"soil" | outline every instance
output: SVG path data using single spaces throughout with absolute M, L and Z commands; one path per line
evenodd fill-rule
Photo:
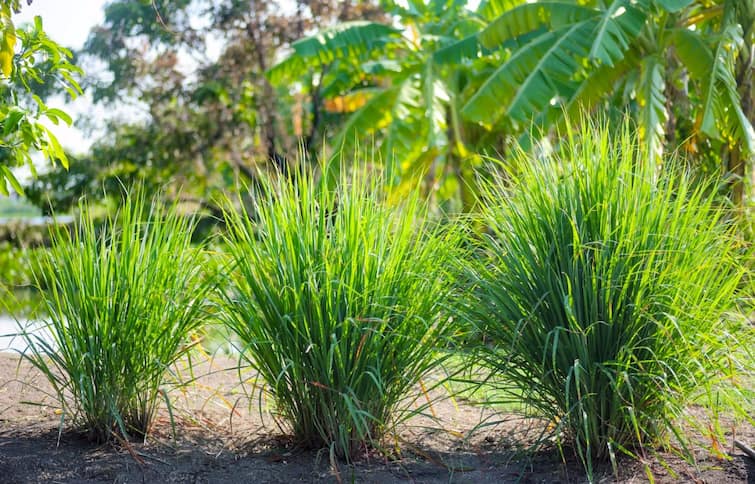
M 247 385 L 241 385 L 236 360 L 220 357 L 182 365 L 176 370 L 183 381 L 196 377 L 189 385 L 169 391 L 172 415 L 164 404 L 146 443 L 98 446 L 87 441 L 61 421 L 62 416 L 43 376 L 13 353 L 0 353 L 0 483 L 189 483 L 344 482 L 463 482 L 486 483 L 515 482 L 531 483 L 586 482 L 585 475 L 574 456 L 560 454 L 556 448 L 535 453 L 522 452 L 522 443 L 530 442 L 543 428 L 543 422 L 494 413 L 461 399 L 444 398 L 433 402 L 423 416 L 414 416 L 398 426 L 381 451 L 366 451 L 350 465 L 332 458 L 328 451 L 299 450 L 277 425 L 264 400 L 256 397 L 254 379 L 242 373 Z M 755 462 L 732 446 L 733 437 L 755 446 L 755 427 L 729 423 L 728 442 L 719 446 L 730 458 L 717 458 L 701 447 L 697 452 L 695 466 L 668 452 L 646 458 L 646 465 L 626 458 L 618 461 L 618 477 L 608 465 L 595 471 L 597 482 L 648 482 L 647 468 L 657 482 L 755 483 Z

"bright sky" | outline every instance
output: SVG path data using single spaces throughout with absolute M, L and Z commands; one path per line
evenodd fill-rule
M 30 6 L 23 0 L 21 13 L 14 15 L 14 21 L 17 25 L 23 22 L 31 22 L 36 15 L 41 16 L 45 30 L 50 37 L 60 44 L 77 50 L 82 47 L 92 27 L 101 23 L 104 17 L 103 9 L 108 0 L 33 0 Z M 85 153 L 98 135 L 87 135 L 76 127 L 77 122 L 81 124 L 84 116 L 95 116 L 104 118 L 107 114 L 101 106 L 93 106 L 91 100 L 85 95 L 75 100 L 71 105 L 65 106 L 63 100 L 52 100 L 49 104 L 56 107 L 60 107 L 73 116 L 74 126 L 70 127 L 49 125 L 63 146 L 73 153 Z M 208 51 L 211 55 L 218 55 L 220 48 L 219 42 L 209 42 Z M 469 0 L 469 8 L 475 8 L 480 0 Z
M 13 17 L 15 22 L 30 21 L 37 15 L 42 17 L 45 30 L 52 39 L 61 44 L 75 48 L 82 47 L 92 26 L 100 23 L 103 19 L 103 9 L 106 0 L 78 0 L 72 1 L 50 0 L 33 0 L 32 4 L 28 6 L 23 1 L 21 13 Z
M 14 22 L 17 26 L 23 22 L 31 22 L 36 15 L 42 16 L 44 28 L 49 37 L 58 43 L 69 48 L 78 49 L 82 47 L 92 27 L 102 22 L 104 17 L 103 10 L 106 0 L 76 0 L 72 1 L 50 0 L 34 0 L 31 5 L 27 6 L 25 1 L 21 1 L 22 7 L 21 13 L 13 16 Z M 63 146 L 75 153 L 81 153 L 86 151 L 93 141 L 75 127 L 76 121 L 85 113 L 91 113 L 91 101 L 85 97 L 80 97 L 69 106 L 62 106 L 63 100 L 53 100 L 48 104 L 65 109 L 74 119 L 74 127 L 57 126 L 49 125 Z

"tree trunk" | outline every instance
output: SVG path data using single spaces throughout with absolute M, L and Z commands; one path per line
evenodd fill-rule
M 251 8 L 253 12 L 246 26 L 247 33 L 252 43 L 259 71 L 261 74 L 261 81 L 263 94 L 260 105 L 260 111 L 262 122 L 263 139 L 268 157 L 281 172 L 287 173 L 287 165 L 285 157 L 278 151 L 277 146 L 276 126 L 277 122 L 276 109 L 275 103 L 276 95 L 273 87 L 267 78 L 264 74 L 268 68 L 266 56 L 267 52 L 266 48 L 258 34 L 261 30 L 262 26 L 260 21 L 257 15 L 254 3 Z

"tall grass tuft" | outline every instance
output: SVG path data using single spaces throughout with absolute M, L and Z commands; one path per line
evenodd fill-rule
M 46 375 L 53 387 L 65 413 L 94 440 L 145 438 L 161 398 L 161 385 L 168 367 L 188 349 L 186 342 L 188 333 L 203 323 L 206 297 L 210 293 L 212 278 L 202 272 L 200 260 L 201 250 L 190 246 L 193 220 L 177 214 L 174 206 L 166 208 L 156 198 L 152 202 L 139 190 L 133 195 L 128 195 L 116 215 L 107 218 L 102 225 L 96 224 L 90 208 L 84 204 L 76 230 L 53 231 L 53 244 L 48 257 L 43 258 L 38 271 L 39 285 L 47 288 L 44 295 L 49 317 L 50 342 L 35 334 L 25 334 L 29 349 L 25 356 Z
M 460 242 L 456 231 L 440 231 L 425 219 L 423 205 L 415 196 L 400 207 L 390 207 L 380 199 L 384 187 L 379 177 L 356 171 L 349 175 L 334 175 L 330 170 L 327 176 L 298 175 L 295 179 L 267 180 L 252 210 L 230 211 L 226 214 L 229 224 L 228 248 L 235 267 L 225 299 L 226 322 L 237 334 L 243 346 L 243 356 L 259 372 L 276 404 L 276 412 L 301 445 L 328 449 L 338 457 L 351 459 L 363 446 L 376 443 L 388 426 L 405 413 L 405 399 L 421 378 L 442 361 L 435 351 L 445 345 L 454 325 L 442 308 L 451 291 L 449 262 Z
M 744 270 L 730 229 L 710 197 L 671 162 L 659 169 L 641 157 L 638 140 L 628 126 L 615 130 L 585 122 L 582 129 L 569 128 L 567 140 L 555 150 L 536 156 L 518 155 L 519 172 L 486 187 L 483 218 L 490 231 L 481 244 L 484 262 L 467 271 L 477 289 L 467 310 L 488 343 L 480 348 L 481 361 L 535 414 L 551 421 L 556 434 L 572 446 L 590 476 L 595 461 L 610 458 L 614 464 L 618 451 L 639 457 L 675 435 L 685 446 L 687 441 L 676 422 L 691 401 L 714 400 L 736 406 L 736 400 L 725 400 L 723 390 L 745 362 L 736 362 L 742 320 L 729 318 Z

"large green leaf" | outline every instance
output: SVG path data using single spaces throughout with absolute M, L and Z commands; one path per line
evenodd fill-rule
M 424 106 L 424 93 L 421 87 L 417 76 L 413 76 L 404 80 L 398 87 L 398 94 L 390 111 L 391 122 L 385 134 L 385 138 L 381 144 L 381 149 L 384 161 L 390 164 L 404 164 L 416 158 L 426 146 L 425 137 L 428 126 L 426 114 L 423 110 Z
M 342 23 L 334 27 L 320 31 L 316 34 L 297 41 L 292 44 L 293 52 L 287 57 L 270 69 L 267 74 L 273 82 L 279 82 L 285 78 L 296 78 L 313 66 L 323 66 L 331 63 L 338 59 L 349 59 L 357 63 L 365 58 L 369 53 L 384 47 L 389 43 L 400 40 L 399 31 L 391 26 L 374 22 L 357 21 Z
M 532 71 L 539 60 L 557 40 L 557 35 L 551 31 L 539 36 L 512 54 L 510 58 L 495 70 L 462 108 L 462 114 L 466 119 L 491 125 L 497 121 L 505 112 L 509 102 L 518 88 L 522 80 Z
M 532 142 L 542 137 L 549 128 L 554 128 L 559 132 L 563 132 L 566 128 L 565 122 L 570 119 L 578 119 L 583 113 L 588 112 L 602 102 L 609 100 L 611 94 L 624 77 L 633 69 L 634 65 L 632 60 L 626 58 L 613 66 L 603 65 L 591 70 L 586 77 L 582 77 L 575 89 L 570 90 L 571 94 L 564 92 L 563 97 L 559 102 L 549 106 L 533 120 L 529 128 L 519 137 L 518 144 L 525 150 L 530 149 Z
M 709 47 L 703 40 L 698 32 L 687 29 L 676 29 L 671 32 L 671 40 L 674 46 L 676 53 L 685 66 L 692 77 L 701 80 L 706 79 L 710 74 L 713 67 L 713 55 Z
M 601 13 L 597 10 L 577 5 L 561 2 L 539 2 L 523 4 L 505 12 L 496 19 L 480 33 L 480 41 L 483 46 L 493 49 L 500 46 L 507 41 L 541 29 L 555 30 L 565 26 L 570 26 L 588 19 L 596 17 Z
M 559 98 L 571 95 L 576 88 L 573 78 L 576 72 L 581 69 L 581 60 L 584 59 L 590 46 L 589 32 L 591 31 L 593 22 L 586 21 L 571 26 L 560 35 L 558 39 L 544 54 L 534 68 L 521 83 L 508 108 L 508 113 L 514 120 L 523 121 L 529 120 L 532 113 L 537 113 L 551 105 L 560 102 Z
M 595 20 L 588 20 L 550 32 L 545 33 L 515 52 L 501 67 L 497 69 L 463 108 L 462 113 L 467 119 L 492 124 L 506 112 L 514 121 L 527 121 L 563 97 L 571 95 L 578 86 L 573 77 L 581 68 L 581 62 L 587 55 L 591 46 L 590 34 L 595 24 Z
M 625 0 L 614 0 L 602 14 L 593 34 L 593 44 L 589 56 L 591 60 L 597 60 L 604 64 L 612 65 L 621 60 L 633 40 L 639 35 L 646 21 L 646 13 L 635 5 L 636 1 L 632 2 Z M 644 1 L 637 4 L 642 5 Z
M 673 39 L 677 53 L 693 78 L 701 83 L 703 94 L 701 131 L 712 138 L 718 139 L 737 140 L 742 143 L 748 153 L 755 153 L 755 134 L 751 120 L 747 119 L 742 109 L 734 73 L 734 47 L 741 39 L 741 31 L 739 25 L 730 25 L 726 29 L 713 50 L 704 42 L 699 33 L 685 29 L 679 29 L 673 32 Z
M 657 55 L 649 55 L 642 60 L 640 75 L 640 80 L 637 91 L 637 97 L 639 105 L 638 124 L 640 137 L 645 145 L 645 151 L 648 162 L 661 164 L 662 158 L 666 124 L 668 116 L 665 103 L 664 63 Z
M 437 78 L 432 57 L 430 57 L 425 65 L 424 74 L 422 80 L 423 86 L 425 117 L 428 127 L 427 147 L 439 147 L 447 145 L 447 139 L 446 132 L 447 124 L 446 107 L 450 99 L 450 95 L 447 88 L 441 79 Z
M 746 119 L 742 111 L 734 72 L 734 55 L 737 46 L 742 40 L 742 34 L 741 27 L 735 23 L 726 27 L 713 53 L 713 62 L 706 85 L 703 120 L 701 130 L 711 136 L 715 136 L 722 131 L 730 137 L 735 137 L 746 144 L 747 151 L 753 153 L 755 149 L 755 141 L 752 133 L 753 129 L 750 121 Z
M 693 0 L 655 0 L 655 2 L 668 12 L 673 13 L 677 12 L 690 5 L 695 1 Z
M 304 58 L 293 53 L 279 62 L 267 71 L 266 75 L 272 84 L 279 84 L 288 79 L 294 79 L 298 78 L 307 71 L 307 65 Z
M 433 54 L 433 61 L 438 64 L 445 64 L 456 65 L 460 64 L 467 59 L 473 59 L 479 57 L 481 52 L 481 46 L 479 42 L 478 35 L 474 34 L 437 50 Z
M 297 41 L 292 44 L 295 53 L 303 58 L 317 58 L 321 64 L 327 64 L 331 62 L 337 57 L 341 57 L 359 55 L 376 48 L 383 47 L 391 37 L 400 35 L 400 31 L 388 25 L 374 22 L 357 21 L 341 23 L 334 27 L 322 30 L 314 35 Z
M 563 129 L 563 122 L 567 119 L 578 119 L 581 113 L 588 111 L 601 102 L 606 100 L 615 89 L 620 80 L 633 68 L 633 64 L 626 59 L 612 66 L 602 65 L 591 71 L 588 76 L 581 81 L 576 89 L 564 102 L 552 107 L 538 122 L 536 126 L 556 126 Z
M 481 0 L 477 9 L 477 14 L 484 19 L 490 21 L 498 17 L 504 13 L 522 4 L 527 3 L 527 0 Z

